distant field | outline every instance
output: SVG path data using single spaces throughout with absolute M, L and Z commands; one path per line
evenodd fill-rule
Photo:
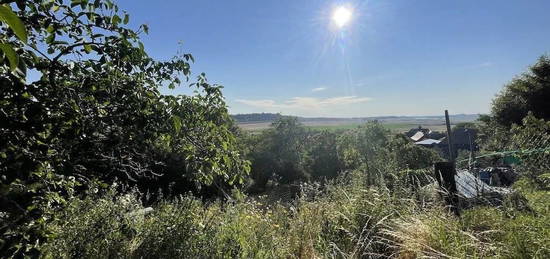
M 310 126 L 306 125 L 308 128 L 316 130 L 327 130 L 331 131 L 344 130 L 352 129 L 358 127 L 362 123 L 351 123 L 353 124 L 331 125 L 322 125 Z M 411 129 L 411 128 L 415 128 L 419 126 L 419 124 L 403 123 L 386 123 L 382 122 L 382 125 L 388 129 L 395 132 L 405 132 Z M 427 125 L 425 124 L 421 126 L 436 131 L 445 131 L 445 125 Z
M 445 125 L 440 122 L 428 121 L 423 121 L 423 123 L 397 122 L 381 122 L 383 126 L 395 132 L 404 132 L 409 130 L 409 129 L 418 127 L 420 125 L 423 127 L 428 128 L 435 131 L 445 131 Z M 331 131 L 346 130 L 355 128 L 365 123 L 354 122 L 340 121 L 325 121 L 318 121 L 302 122 L 308 128 L 316 130 L 327 130 Z M 240 127 L 246 130 L 253 131 L 257 131 L 266 129 L 272 124 L 269 122 L 263 122 L 259 123 L 249 123 L 239 124 Z

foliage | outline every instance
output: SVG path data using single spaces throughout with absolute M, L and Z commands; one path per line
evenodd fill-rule
M 283 119 L 274 123 L 272 127 L 258 135 L 251 135 L 247 139 L 250 150 L 249 157 L 252 163 L 252 177 L 256 183 L 255 187 L 262 189 L 269 179 L 277 179 L 273 176 L 280 176 L 280 183 L 287 183 L 307 180 L 322 181 L 332 179 L 347 170 L 361 169 L 370 174 L 370 178 L 373 183 L 382 179 L 394 181 L 399 171 L 406 169 L 422 169 L 431 167 L 433 162 L 439 160 L 439 156 L 435 151 L 416 145 L 402 135 L 392 136 L 392 133 L 377 122 L 371 122 L 350 130 L 341 132 L 319 131 L 308 131 L 293 119 Z
M 67 199 L 80 194 L 89 187 L 89 183 L 97 180 L 108 184 L 116 180 L 141 187 L 143 191 L 157 192 L 158 188 L 180 192 L 205 190 L 201 187 L 213 185 L 218 189 L 242 182 L 249 168 L 248 162 L 243 160 L 231 128 L 231 121 L 219 86 L 210 84 L 203 73 L 190 86 L 196 89 L 193 96 L 162 96 L 157 88 L 166 85 L 173 89 L 191 76 L 190 64 L 194 59 L 190 54 L 181 54 L 168 61 L 157 61 L 148 56 L 139 38 L 140 34 L 147 33 L 149 27 L 142 25 L 136 30 L 128 28 L 129 16 L 109 0 L 87 1 L 47 1 L 8 1 L 29 35 L 24 40 L 16 23 L 8 22 L 9 28 L 2 26 L 2 44 L 9 43 L 18 56 L 18 69 L 14 72 L 9 62 L 0 64 L 0 201 L 3 218 L 0 232 L 2 239 L 1 254 L 33 254 L 46 235 L 42 226 L 50 219 L 42 216 L 44 211 L 64 206 Z M 26 75 L 28 69 L 40 77 L 29 83 L 36 76 Z M 3 22 L 7 4 L 2 6 Z
M 240 123 L 259 122 L 274 122 L 284 116 L 278 113 L 251 113 L 249 114 L 240 114 L 232 115 L 232 118 L 236 121 Z
M 520 166 L 524 176 L 528 177 L 532 180 L 539 184 L 539 187 L 545 187 L 550 189 L 550 185 L 546 178 L 550 173 L 550 121 L 535 118 L 530 112 L 529 115 L 524 118 L 521 125 L 514 125 L 511 130 L 511 143 L 509 147 L 510 150 L 519 150 L 524 151 L 515 155 L 522 161 Z
M 63 258 L 74 257 L 107 257 L 140 258 L 191 257 L 199 255 L 207 255 L 218 258 L 386 258 L 390 257 L 409 258 L 421 257 L 462 258 L 546 258 L 550 250 L 549 199 L 547 191 L 535 191 L 527 182 L 519 182 L 516 187 L 517 191 L 526 197 L 529 210 L 508 201 L 502 208 L 479 207 L 463 211 L 463 217 L 456 218 L 437 202 L 428 200 L 422 196 L 411 197 L 409 192 L 391 192 L 385 189 L 366 185 L 367 175 L 360 171 L 354 171 L 328 183 L 323 191 L 314 186 L 303 189 L 303 195 L 289 205 L 261 203 L 250 197 L 229 203 L 216 202 L 205 203 L 191 196 L 184 196 L 156 204 L 150 214 L 143 213 L 143 208 L 134 193 L 123 195 L 109 191 L 105 194 L 90 196 L 86 199 L 72 199 L 59 218 L 47 226 L 52 236 L 42 247 L 43 255 Z
M 479 134 L 478 143 L 481 147 L 483 151 L 501 151 L 512 145 L 510 135 L 510 130 L 514 124 L 522 124 L 522 120 L 531 112 L 536 118 L 547 120 L 550 119 L 547 106 L 547 101 L 550 97 L 550 59 L 546 56 L 541 56 L 536 63 L 529 68 L 529 71 L 518 76 L 505 86 L 492 102 L 490 114 L 480 116 L 478 125 L 480 130 Z
M 4 29 L 4 27 L 0 27 L 3 36 L 0 38 L 0 54 L 2 54 L 0 61 L 0 65 L 2 63 L 9 65 L 11 72 L 15 72 L 19 66 L 19 57 L 18 53 L 14 49 L 14 44 L 9 40 L 9 36 L 4 36 L 5 35 L 14 34 L 17 38 L 17 39 L 24 43 L 28 42 L 27 41 L 27 32 L 25 27 L 23 23 L 15 13 L 14 13 L 9 5 L 0 4 L 0 24 L 4 23 L 6 25 Z M 17 71 L 21 74 L 22 71 Z
M 251 150 L 249 159 L 252 163 L 252 168 L 251 175 L 254 180 L 257 187 L 262 188 L 266 185 L 268 180 L 272 178 L 277 178 L 284 183 L 290 183 L 299 180 L 307 179 L 309 177 L 305 168 L 306 165 L 305 152 L 306 143 L 308 135 L 304 127 L 298 122 L 296 118 L 289 117 L 273 122 L 272 127 L 253 139 L 250 145 Z
M 520 124 L 528 112 L 532 112 L 534 116 L 541 119 L 550 120 L 550 111 L 548 108 L 548 101 L 550 98 L 550 58 L 547 56 L 541 56 L 537 62 L 528 69 L 530 70 L 514 79 L 508 84 L 504 88 L 493 101 L 492 106 L 491 114 L 494 120 L 499 124 L 509 128 L 514 124 Z
M 432 166 L 434 162 L 442 160 L 435 150 L 426 148 L 419 145 L 415 145 L 410 139 L 403 135 L 396 135 L 390 139 L 389 148 L 392 155 L 392 159 L 396 161 L 399 168 L 408 169 L 420 169 L 430 167 Z
M 383 163 L 383 158 L 387 155 L 387 151 L 385 148 L 388 143 L 388 139 L 390 132 L 377 122 L 370 122 L 355 129 L 345 132 L 338 137 L 338 153 L 345 169 L 352 169 L 364 164 L 368 168 L 375 168 L 378 163 Z
M 476 129 L 478 125 L 477 124 L 476 122 L 461 122 L 457 123 L 453 126 L 452 131 L 453 131 L 461 129 Z
M 489 115 L 484 115 L 479 118 L 480 123 L 479 128 L 480 130 L 478 136 L 477 143 L 483 150 L 488 151 L 497 151 L 504 150 L 509 143 L 509 130 L 505 126 L 501 125 Z
M 307 167 L 310 174 L 314 180 L 334 179 L 342 170 L 341 162 L 339 159 L 337 151 L 337 134 L 326 130 L 325 130 L 312 135 L 309 141 L 309 146 L 307 151 L 308 157 Z
M 138 214 L 142 206 L 133 195 L 115 195 L 111 192 L 94 198 L 73 199 L 57 220 L 48 225 L 48 230 L 52 233 L 50 241 L 42 247 L 45 256 L 68 257 L 128 257 L 132 258 L 149 257 L 188 257 L 194 255 L 208 255 L 218 258 L 244 258 L 345 257 L 360 257 L 369 254 L 388 254 L 387 247 L 373 240 L 382 240 L 377 237 L 388 217 L 410 213 L 415 204 L 408 200 L 400 201 L 383 191 L 365 188 L 361 174 L 356 173 L 330 184 L 326 193 L 315 196 L 304 196 L 288 208 L 278 204 L 262 204 L 254 201 L 230 203 L 217 202 L 206 204 L 190 196 L 183 197 L 159 203 L 149 215 Z

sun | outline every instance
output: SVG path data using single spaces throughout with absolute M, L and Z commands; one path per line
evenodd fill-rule
M 332 16 L 332 20 L 337 27 L 341 28 L 347 25 L 350 21 L 352 17 L 352 11 L 348 8 L 344 7 L 340 6 L 342 7 L 337 7 L 333 12 Z

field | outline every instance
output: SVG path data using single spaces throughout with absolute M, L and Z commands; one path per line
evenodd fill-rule
M 381 122 L 383 126 L 395 132 L 403 132 L 407 131 L 412 128 L 420 126 L 436 131 L 445 131 L 445 126 L 443 122 L 437 121 L 426 120 L 424 121 L 418 121 L 417 123 L 411 122 L 405 122 L 383 121 Z M 302 122 L 307 128 L 317 130 L 327 130 L 331 131 L 346 130 L 355 128 L 364 123 L 364 122 L 351 121 L 345 120 L 324 120 L 322 121 L 306 121 Z M 239 126 L 243 129 L 250 131 L 257 131 L 261 130 L 266 129 L 271 125 L 271 122 L 260 122 L 256 123 L 240 123 Z

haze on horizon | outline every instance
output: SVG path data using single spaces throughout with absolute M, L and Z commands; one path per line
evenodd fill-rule
M 493 96 L 509 81 L 550 50 L 550 35 L 546 26 L 550 2 L 542 0 L 524 1 L 474 1 L 410 1 L 406 0 L 384 1 L 294 1 L 290 0 L 272 1 L 160 1 L 152 5 L 147 1 L 134 1 L 124 0 L 119 2 L 131 15 L 134 24 L 148 23 L 151 33 L 142 37 L 148 52 L 155 58 L 168 59 L 178 50 L 195 55 L 196 63 L 193 67 L 194 74 L 205 72 L 210 82 L 221 84 L 231 113 L 279 112 L 285 114 L 309 117 L 361 117 L 395 115 L 441 115 L 445 108 L 456 114 L 472 114 L 487 113 Z M 178 94 L 191 92 L 183 86 L 174 90 L 163 89 L 164 94 Z M 335 12 L 340 15 L 335 21 Z

